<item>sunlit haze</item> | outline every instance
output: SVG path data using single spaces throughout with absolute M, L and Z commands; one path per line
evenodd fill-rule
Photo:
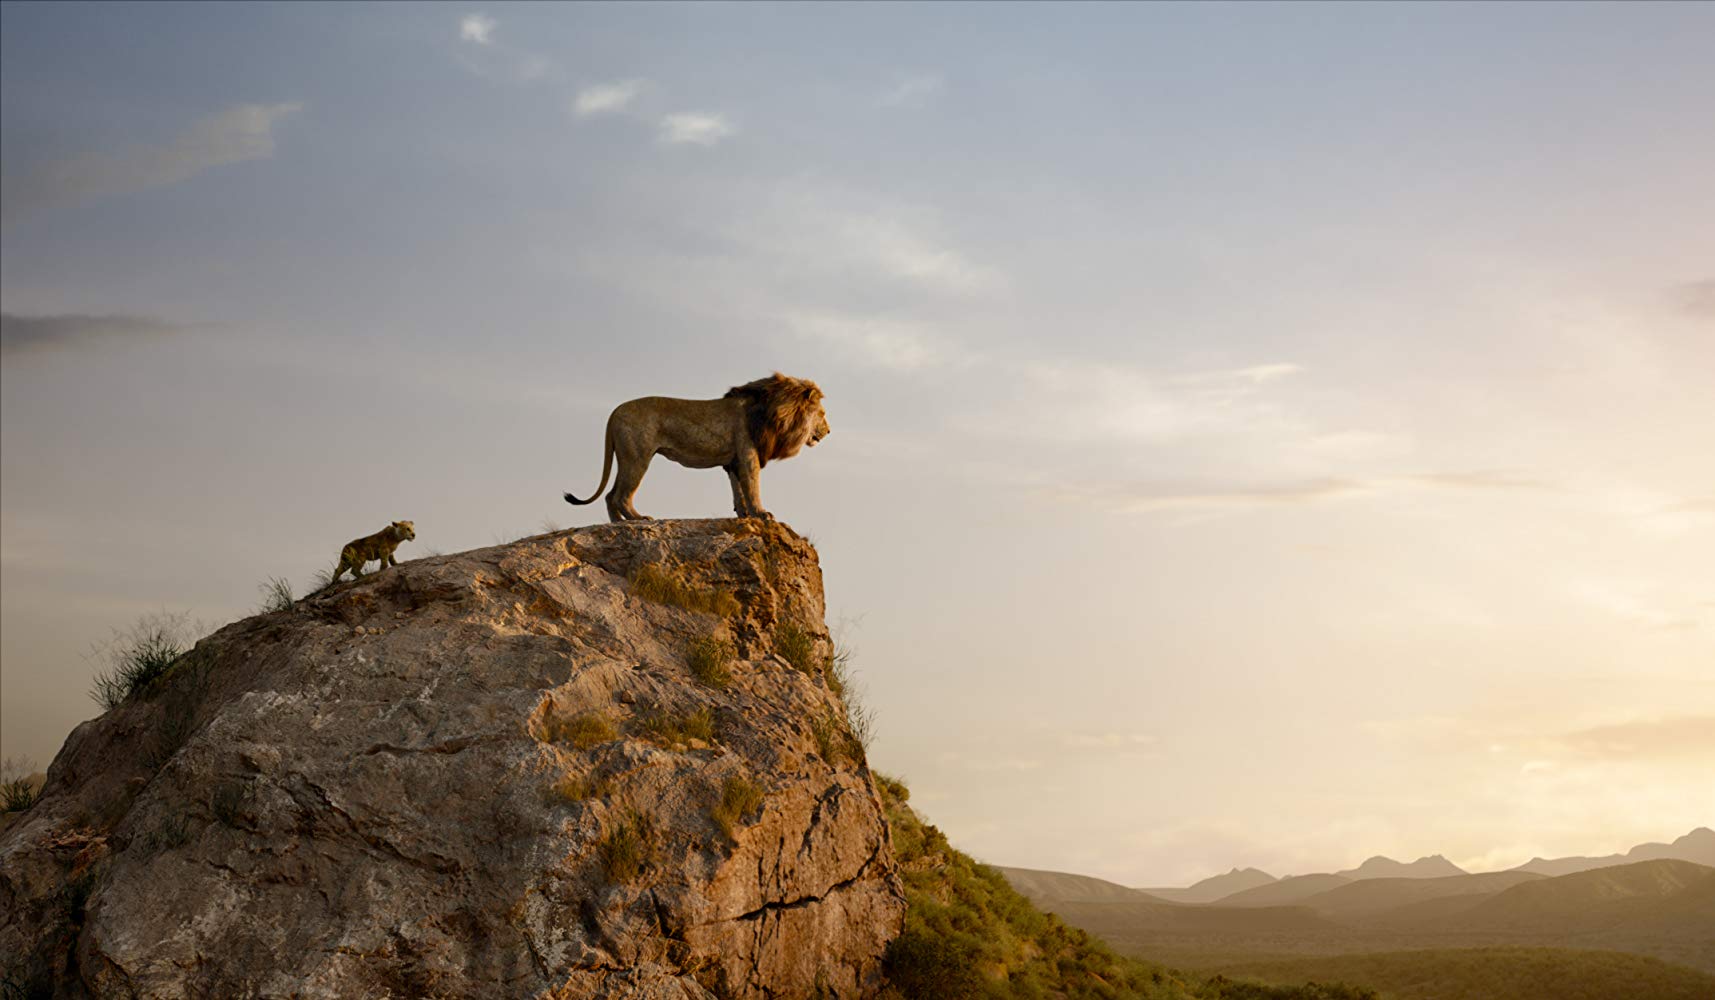
M 1180 885 L 1238 864 L 1281 875 L 1438 853 L 1471 870 L 1511 867 L 1535 855 L 1604 854 L 1715 822 L 1715 5 L 62 6 L 6 3 L 3 16 L 3 382 L 0 466 L 4 754 L 49 762 L 72 727 L 92 716 L 90 646 L 148 612 L 185 611 L 211 628 L 253 612 L 271 575 L 305 589 L 348 540 L 405 517 L 417 526 L 400 559 L 478 547 L 603 516 L 559 498 L 596 487 L 605 413 L 635 395 L 708 397 L 777 369 L 821 384 L 833 433 L 816 448 L 763 471 L 766 505 L 820 549 L 830 608 L 879 722 L 870 762 L 911 782 L 912 802 L 970 854 L 1000 864 L 1088 873 L 1132 885 Z M 656 517 L 722 517 L 732 510 L 725 476 L 656 462 L 636 500 Z

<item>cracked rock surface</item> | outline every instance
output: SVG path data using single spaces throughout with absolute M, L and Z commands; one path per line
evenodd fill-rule
M 819 672 L 802 672 L 772 653 L 780 628 L 807 631 L 820 659 L 830 651 L 815 549 L 782 524 L 718 520 L 634 522 L 565 531 L 460 554 L 412 560 L 226 627 L 201 641 L 159 683 L 73 732 L 51 766 L 41 800 L 0 834 L 0 970 L 13 985 L 59 997 L 424 997 L 653 998 L 869 996 L 879 988 L 881 954 L 902 923 L 905 903 L 876 789 L 846 729 L 839 698 Z M 627 579 L 646 563 L 666 564 L 693 587 L 731 592 L 740 610 L 725 618 L 637 597 Z M 686 666 L 690 644 L 712 634 L 734 651 L 727 687 L 701 684 Z M 714 808 L 732 783 L 759 789 L 761 802 L 721 826 Z M 700 713 L 714 724 L 712 738 L 671 731 Z

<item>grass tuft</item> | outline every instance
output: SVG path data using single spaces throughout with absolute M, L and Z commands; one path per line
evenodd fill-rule
M 736 654 L 731 642 L 719 636 L 711 635 L 693 641 L 688 648 L 686 658 L 691 673 L 697 680 L 710 687 L 724 690 L 731 682 L 732 676 L 729 666 Z
M 761 787 L 741 775 L 731 775 L 725 781 L 720 798 L 711 810 L 711 817 L 725 837 L 732 839 L 737 823 L 762 804 L 764 793 Z
M 605 798 L 612 790 L 611 782 L 607 778 L 579 775 L 564 775 L 550 785 L 547 792 L 547 798 L 550 804 L 577 804 L 593 799 Z
M 816 642 L 814 636 L 796 621 L 786 621 L 776 627 L 773 638 L 773 651 L 793 667 L 806 674 L 814 674 L 820 665 L 816 653 Z
M 610 882 L 629 883 L 654 863 L 658 837 L 653 821 L 649 816 L 635 812 L 625 814 L 602 842 L 599 849 L 604 871 Z
M 270 577 L 267 581 L 258 585 L 263 597 L 258 613 L 269 613 L 291 610 L 296 602 L 291 582 L 283 578 Z
M 675 713 L 659 710 L 642 713 L 636 718 L 637 730 L 644 737 L 663 746 L 671 746 L 695 740 L 711 743 L 715 741 L 716 731 L 715 717 L 712 708 L 705 706 L 689 713 Z
M 616 726 L 606 716 L 596 712 L 587 712 L 569 718 L 553 717 L 544 722 L 544 739 L 549 742 L 559 742 L 570 743 L 576 749 L 585 750 L 618 737 Z
M 853 753 L 852 738 L 837 716 L 831 712 L 826 712 L 813 718 L 810 723 L 812 735 L 816 743 L 819 755 L 831 766 L 837 768 L 842 761 L 857 756 Z
M 729 591 L 718 588 L 698 588 L 687 581 L 679 570 L 665 563 L 648 563 L 639 567 L 631 577 L 631 592 L 646 600 L 679 607 L 696 612 L 712 614 L 722 617 L 732 617 L 742 610 L 737 598 Z
M 27 810 L 39 797 L 39 787 L 31 780 L 36 767 L 34 759 L 26 757 L 4 759 L 0 764 L 0 813 Z
M 186 636 L 188 615 L 163 614 L 144 617 L 128 631 L 117 634 L 98 655 L 108 661 L 107 669 L 97 670 L 89 694 L 105 710 L 115 709 L 129 697 L 148 688 L 165 674 L 183 654 L 188 644 Z

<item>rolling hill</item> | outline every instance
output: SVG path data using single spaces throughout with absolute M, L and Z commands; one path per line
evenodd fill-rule
M 1229 895 L 1216 901 L 1215 905 L 1230 907 L 1284 906 L 1297 904 L 1313 896 L 1350 883 L 1351 879 L 1343 875 L 1323 873 L 1289 877 Z
M 1668 844 L 1654 842 L 1637 845 L 1625 853 L 1596 857 L 1575 856 L 1553 859 L 1536 858 L 1512 870 L 1557 876 L 1650 860 L 1675 859 L 1715 867 L 1715 831 L 1707 827 L 1700 827 Z
M 1146 888 L 1139 890 L 1152 896 L 1172 902 L 1191 903 L 1209 903 L 1241 891 L 1276 882 L 1275 876 L 1255 868 L 1235 868 L 1224 874 L 1210 877 L 1183 888 Z
M 1259 978 L 1267 982 L 1295 982 L 1337 979 L 1378 989 L 1394 1000 L 1614 1000 L 1618 998 L 1648 998 L 1652 1000 L 1704 1000 L 1715 995 L 1715 976 L 1645 957 L 1614 952 L 1502 947 L 1447 950 L 1429 950 L 1238 962 L 1218 966 L 1224 974 Z
M 1493 895 L 1521 883 L 1546 878 L 1529 872 L 1499 872 L 1459 875 L 1436 878 L 1374 878 L 1351 882 L 1305 898 L 1301 904 L 1321 913 L 1340 920 L 1357 920 L 1425 902 L 1455 897 L 1463 899 Z
M 1063 902 L 1108 902 L 1123 901 L 1166 902 L 1145 892 L 1094 877 L 1051 871 L 995 866 L 1014 888 L 1041 906 Z
M 1412 863 L 1403 863 L 1384 856 L 1373 856 L 1356 868 L 1334 873 L 1352 880 L 1383 878 L 1435 878 L 1464 875 L 1468 873 L 1439 854 L 1420 858 Z

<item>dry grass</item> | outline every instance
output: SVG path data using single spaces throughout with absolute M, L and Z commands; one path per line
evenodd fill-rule
M 711 810 L 711 817 L 724 835 L 730 839 L 738 822 L 762 804 L 764 794 L 762 788 L 741 775 L 728 776 L 723 786 L 721 797 Z
M 715 720 L 713 710 L 706 706 L 689 713 L 672 713 L 658 710 L 641 714 L 637 719 L 637 729 L 640 734 L 652 741 L 665 746 L 671 746 L 695 740 L 711 743 L 715 740 Z
M 259 585 L 258 589 L 263 595 L 262 602 L 259 608 L 259 613 L 268 613 L 291 610 L 296 602 L 291 581 L 277 577 L 270 577 L 267 581 Z
M 631 812 L 623 816 L 599 846 L 604 871 L 610 881 L 620 883 L 630 882 L 654 863 L 657 846 L 657 832 L 651 818 L 643 814 Z
M 649 563 L 638 568 L 631 577 L 631 592 L 646 600 L 679 607 L 696 612 L 712 614 L 722 617 L 730 617 L 740 613 L 741 607 L 736 597 L 729 591 L 718 588 L 699 588 L 687 581 L 680 570 L 665 563 Z
M 575 749 L 584 750 L 616 738 L 619 733 L 611 720 L 599 713 L 587 712 L 569 718 L 561 717 L 552 717 L 543 721 L 544 741 L 570 743 Z
M 843 760 L 856 757 L 853 745 L 854 741 L 835 714 L 829 712 L 811 719 L 811 732 L 817 746 L 819 755 L 832 767 L 838 767 Z
M 793 667 L 806 674 L 814 674 L 821 665 L 817 656 L 815 637 L 799 623 L 787 620 L 776 627 L 773 638 L 773 651 Z
M 611 791 L 613 787 L 608 779 L 591 775 L 563 775 L 552 783 L 547 790 L 547 798 L 550 803 L 577 804 L 593 799 L 605 798 Z
M 731 642 L 717 635 L 710 635 L 693 641 L 687 649 L 686 660 L 692 675 L 704 684 L 717 689 L 727 688 L 732 678 L 729 666 L 736 654 Z

